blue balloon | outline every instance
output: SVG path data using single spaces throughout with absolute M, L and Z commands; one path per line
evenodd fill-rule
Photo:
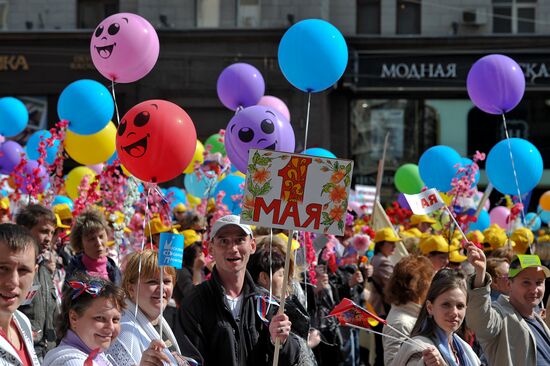
M 58 115 L 60 119 L 69 121 L 68 129 L 76 134 L 85 135 L 95 134 L 103 129 L 108 124 L 112 117 L 114 112 L 114 104 L 113 99 L 108 89 L 100 83 L 94 80 L 82 79 L 69 84 L 62 92 L 59 98 L 57 106 Z
M 40 142 L 44 142 L 52 136 L 49 130 L 38 130 L 32 134 L 27 142 L 26 149 L 27 154 L 29 158 L 33 160 L 37 160 L 40 156 L 39 147 Z M 53 146 L 49 147 L 46 147 L 46 154 L 45 161 L 50 165 L 54 163 L 60 142 L 59 140 L 53 140 Z
M 461 167 L 464 168 L 468 169 L 467 172 L 457 174 L 457 179 L 459 179 L 459 180 L 469 172 L 469 166 L 473 164 L 473 161 L 470 159 L 462 156 L 461 161 Z M 476 186 L 479 181 L 480 176 L 480 172 L 478 169 L 475 175 L 474 180 L 475 181 L 471 184 L 470 188 L 472 188 Z
M 192 195 L 199 198 L 205 198 L 209 194 L 213 192 L 217 182 L 217 177 L 213 171 L 207 173 L 208 176 L 201 172 L 200 178 L 194 173 L 186 174 L 184 178 L 184 185 L 187 192 Z
M 542 222 L 546 224 L 550 223 L 550 211 L 543 211 L 539 204 L 537 207 L 537 211 Z
M 52 203 L 52 207 L 58 204 L 67 204 L 72 212 L 74 206 L 73 202 L 69 197 L 57 195 L 54 199 Z
M 6 137 L 12 137 L 17 135 L 23 131 L 27 126 L 29 117 L 27 108 L 21 100 L 11 97 L 0 98 L 0 134 Z
M 240 185 L 245 183 L 245 179 L 239 176 L 235 175 L 229 175 L 219 182 L 214 191 L 212 197 L 216 198 L 221 191 L 225 191 L 225 195 L 221 203 L 225 204 L 232 213 L 237 215 L 241 213 L 241 209 L 240 204 L 242 201 L 242 199 L 237 200 L 233 200 L 231 196 L 238 195 L 243 195 L 243 190 Z
M 185 192 L 180 189 L 176 187 L 170 187 L 166 189 L 166 195 L 170 195 L 171 193 L 171 206 L 176 204 L 179 203 L 187 204 L 187 198 Z
M 541 224 L 541 219 L 536 213 L 532 212 L 525 214 L 525 219 L 524 226 L 533 231 L 539 230 L 541 228 L 542 222 Z
M 339 80 L 346 68 L 348 61 L 348 50 L 346 42 L 339 30 L 331 24 L 323 20 L 317 19 L 306 19 L 295 24 L 287 30 L 280 42 L 278 50 L 278 61 L 282 72 L 286 79 L 295 87 L 306 92 L 319 92 L 330 87 Z
M 118 159 L 118 154 L 116 150 L 116 148 L 113 154 L 107 161 L 107 165 L 111 165 L 115 162 L 114 161 Z
M 469 225 L 468 231 L 472 231 L 477 230 L 483 231 L 484 230 L 490 226 L 490 218 L 489 214 L 486 210 L 482 210 L 480 213 L 476 222 Z
M 422 154 L 418 163 L 420 175 L 423 181 L 428 188 L 435 188 L 442 192 L 448 192 L 452 188 L 451 183 L 457 172 L 456 164 L 461 164 L 462 159 L 458 153 L 453 149 L 447 146 L 441 145 L 430 147 Z
M 309 148 L 305 150 L 301 152 L 301 154 L 313 156 L 329 158 L 337 158 L 333 153 L 325 149 L 321 148 Z
M 542 176 L 543 170 L 543 161 L 540 152 L 533 144 L 526 140 L 518 138 L 511 138 L 509 142 L 511 146 L 516 174 L 514 175 L 510 154 L 509 144 L 507 140 L 503 140 L 497 143 L 490 151 L 487 157 L 486 164 L 486 172 L 489 180 L 498 191 L 504 194 L 514 195 L 518 195 L 518 187 L 521 194 L 527 193 L 536 187 Z M 516 184 L 515 176 L 517 176 L 519 187 Z

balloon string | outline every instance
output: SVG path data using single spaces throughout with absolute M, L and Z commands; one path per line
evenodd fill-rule
M 270 279 L 269 286 L 269 299 L 266 311 L 266 314 L 268 314 L 271 306 L 271 300 L 273 296 L 272 293 L 272 252 L 273 232 L 272 228 L 270 228 L 270 232 L 269 251 L 269 264 L 270 262 L 269 271 L 269 275 Z
M 520 210 L 521 214 L 522 222 L 525 222 L 525 218 L 523 205 L 521 193 L 519 186 L 519 182 L 516 169 L 515 166 L 515 161 L 514 163 L 512 148 L 506 122 L 505 114 L 503 113 L 502 115 L 505 134 L 507 140 L 510 156 L 512 168 L 518 196 L 519 203 L 521 204 L 522 209 Z M 508 225 L 508 230 L 512 229 L 511 228 L 511 223 L 509 220 Z
M 115 91 L 114 82 L 115 81 L 111 80 L 112 84 L 111 85 L 112 94 L 116 111 L 117 123 L 116 127 L 118 127 L 120 124 L 120 119 L 118 107 L 116 99 L 116 95 Z
M 306 150 L 307 148 L 308 133 L 309 127 L 310 110 L 311 100 L 311 92 L 308 92 L 308 100 L 307 105 L 306 120 L 305 133 L 304 142 L 304 146 L 303 150 Z

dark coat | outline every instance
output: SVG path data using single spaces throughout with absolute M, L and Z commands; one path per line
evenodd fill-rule
M 177 340 L 183 339 L 182 333 L 187 336 L 190 341 L 196 348 L 199 354 L 193 354 L 193 350 L 186 349 L 186 344 L 179 344 L 183 354 L 202 361 L 202 366 L 254 366 L 271 364 L 274 348 L 271 342 L 268 328 L 258 316 L 256 310 L 256 297 L 259 293 L 251 277 L 247 271 L 242 293 L 244 297 L 239 322 L 235 320 L 225 299 L 225 293 L 218 273 L 215 268 L 210 279 L 195 287 L 189 295 L 184 298 L 178 314 L 178 325 L 175 332 Z M 299 348 L 297 336 L 292 334 L 281 348 L 279 356 L 279 365 L 294 365 L 298 362 Z
M 20 306 L 19 310 L 27 316 L 30 320 L 33 333 L 35 333 L 34 341 L 35 351 L 41 360 L 49 350 L 55 348 L 56 344 L 56 331 L 55 326 L 59 312 L 56 299 L 57 297 L 57 292 L 52 279 L 52 275 L 43 263 L 40 263 L 33 281 L 33 285 L 41 285 L 37 293 L 29 305 Z
M 66 278 L 70 279 L 72 275 L 76 272 L 80 272 L 87 273 L 87 270 L 82 260 L 83 252 L 72 257 L 66 270 Z M 111 258 L 107 257 L 107 269 L 109 280 L 115 284 L 115 285 L 120 286 L 122 281 L 121 273 L 115 262 Z

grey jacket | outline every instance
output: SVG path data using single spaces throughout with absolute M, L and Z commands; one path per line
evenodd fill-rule
M 498 300 L 491 305 L 490 291 L 491 277 L 487 273 L 486 284 L 479 288 L 472 289 L 474 275 L 468 282 L 468 309 L 466 313 L 466 320 L 468 325 L 475 333 L 484 351 L 486 357 L 490 365 L 507 366 L 523 365 L 527 366 L 536 365 L 536 343 L 530 328 L 521 315 L 510 303 L 506 296 L 500 296 Z M 550 330 L 539 315 L 535 314 L 536 319 L 543 327 L 550 338 Z
M 35 350 L 41 360 L 49 350 L 53 349 L 56 345 L 55 322 L 59 311 L 56 300 L 57 294 L 52 278 L 51 272 L 44 265 L 40 264 L 33 281 L 33 285 L 40 284 L 38 292 L 29 305 L 22 306 L 18 309 L 25 314 L 29 319 L 31 323 L 32 330 L 35 334 L 34 341 Z

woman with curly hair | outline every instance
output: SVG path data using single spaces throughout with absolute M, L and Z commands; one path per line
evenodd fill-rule
M 392 327 L 384 326 L 383 333 L 392 337 L 401 339 L 401 341 L 388 337 L 383 337 L 384 359 L 385 364 L 389 365 L 397 353 L 402 343 L 405 339 L 394 328 L 406 335 L 410 335 L 416 321 L 433 276 L 435 272 L 430 260 L 424 256 L 410 256 L 404 258 L 395 265 L 394 270 L 385 289 L 385 298 L 392 306 L 385 321 Z
M 70 235 L 70 243 L 76 255 L 72 257 L 66 269 L 66 274 L 68 278 L 76 272 L 81 272 L 109 280 L 117 285 L 121 285 L 121 273 L 115 262 L 107 256 L 107 246 L 109 226 L 103 215 L 100 211 L 94 209 L 90 209 L 81 213 L 76 219 Z

